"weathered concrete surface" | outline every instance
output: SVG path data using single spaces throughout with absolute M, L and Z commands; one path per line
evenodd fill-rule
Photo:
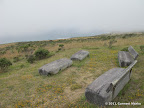
M 38 69 L 40 75 L 56 74 L 57 73 L 61 70 L 62 70 L 72 65 L 73 61 L 72 63 L 72 60 L 66 58 L 62 58 L 62 59 L 57 60 L 47 64 Z
M 137 61 L 134 61 L 130 66 L 125 69 L 123 68 L 115 68 L 111 69 L 103 74 L 94 81 L 86 88 L 85 95 L 87 100 L 91 103 L 101 106 L 105 106 L 105 102 L 109 102 L 113 100 L 123 88 L 128 82 L 130 80 L 131 72 L 132 67 L 136 64 Z
M 128 50 L 135 60 L 136 60 L 136 59 L 138 56 L 139 55 L 131 45 L 128 49 Z
M 107 102 L 108 102 L 112 100 L 112 93 L 113 95 L 112 91 L 109 91 L 107 94 L 107 90 L 111 83 L 112 82 L 117 79 L 118 75 L 123 73 L 121 73 L 124 69 L 122 68 L 114 68 L 106 72 L 99 77 L 86 88 L 85 95 L 87 100 L 91 103 L 104 106 L 106 101 Z
M 71 60 L 80 60 L 81 61 L 82 60 L 89 55 L 89 52 L 87 51 L 81 50 L 71 56 Z
M 118 54 L 118 59 L 120 67 L 125 67 L 130 65 L 134 60 L 130 53 L 125 51 L 119 51 Z

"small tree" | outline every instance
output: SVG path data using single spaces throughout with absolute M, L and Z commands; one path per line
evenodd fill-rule
M 1 70 L 5 70 L 11 65 L 13 64 L 9 61 L 9 60 L 5 58 L 1 58 L 0 61 L 0 66 Z
M 113 39 L 109 41 L 109 46 L 107 47 L 112 48 L 112 45 L 117 42 L 115 39 Z
M 37 49 L 39 50 L 35 51 L 35 53 L 34 53 L 36 58 L 40 60 L 40 59 L 44 59 L 44 58 L 48 57 L 49 53 L 49 51 L 45 49 Z

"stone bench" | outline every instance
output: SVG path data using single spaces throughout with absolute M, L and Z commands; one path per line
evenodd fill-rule
M 87 51 L 81 50 L 71 56 L 71 60 L 77 60 L 81 61 L 82 60 L 88 56 L 89 56 L 89 52 Z
M 130 64 L 127 68 L 115 68 L 111 69 L 100 76 L 94 81 L 86 88 L 85 94 L 87 101 L 89 101 L 91 103 L 101 106 L 105 106 L 105 102 L 109 102 L 113 100 L 123 88 L 128 82 L 130 79 L 131 74 L 132 70 L 132 68 L 137 62 L 137 60 L 134 61 L 134 62 Z
M 47 64 L 38 69 L 40 75 L 56 74 L 57 73 L 62 70 L 63 70 L 68 67 L 72 65 L 73 61 L 72 63 L 72 60 L 66 58 L 62 58 L 62 59 L 57 60 Z
M 124 67 L 129 66 L 135 59 L 136 61 L 137 56 L 138 58 L 138 53 L 136 52 L 132 46 L 131 45 L 128 49 L 129 52 L 123 51 L 119 51 L 118 54 L 118 59 L 120 67 Z
M 139 54 L 138 54 L 132 46 L 131 45 L 128 49 L 129 53 L 133 56 L 134 60 L 136 60 Z

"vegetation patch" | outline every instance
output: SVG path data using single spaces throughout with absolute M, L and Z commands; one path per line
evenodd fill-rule
M 72 90 L 74 90 L 82 88 L 82 85 L 75 83 L 77 84 L 73 84 L 70 88 Z
M 108 48 L 112 48 L 114 43 L 118 42 L 114 39 L 113 39 L 109 41 L 109 45 Z
M 14 57 L 13 60 L 13 62 L 17 62 L 20 61 L 19 57 Z
M 141 45 L 140 48 L 141 51 L 144 55 L 144 45 Z
M 54 108 L 58 107 L 69 108 L 75 107 L 86 108 L 97 108 L 98 106 L 91 104 L 85 99 L 84 92 L 86 87 L 93 81 L 102 74 L 110 69 L 114 68 L 119 66 L 118 61 L 117 55 L 119 50 L 127 49 L 126 46 L 133 46 L 139 54 L 138 61 L 132 70 L 131 79 L 129 82 L 120 93 L 113 101 L 118 102 L 138 102 L 144 104 L 144 71 L 143 73 L 144 67 L 144 54 L 143 49 L 144 37 L 144 33 L 131 33 L 129 34 L 108 34 L 96 36 L 75 38 L 58 40 L 43 41 L 27 42 L 21 42 L 10 44 L 0 45 L 0 57 L 1 63 L 7 63 L 0 66 L 0 68 L 5 68 L 7 72 L 0 73 L 0 103 L 2 108 L 13 107 L 21 108 L 23 107 L 28 108 L 43 107 Z M 39 75 L 38 70 L 41 66 L 56 60 L 63 58 L 69 58 L 76 52 L 83 49 L 88 50 L 90 55 L 82 61 L 74 61 L 72 66 L 55 75 L 47 76 L 43 76 Z M 111 48 L 109 48 L 109 42 L 114 39 L 118 42 L 112 42 Z M 15 58 L 17 60 L 11 65 L 10 61 L 14 61 Z M 61 48 L 60 52 L 57 48 Z M 125 106 L 120 106 L 122 108 Z M 4 60 L 4 58 L 8 60 Z
M 12 65 L 11 61 L 5 58 L 1 58 L 0 61 L 0 68 L 3 72 L 4 71 L 11 65 Z
M 37 49 L 39 50 L 35 51 L 35 54 L 34 52 L 36 59 L 42 60 L 40 59 L 43 59 L 49 57 L 49 53 L 50 53 L 48 50 L 44 49 Z
M 36 91 L 42 93 L 46 92 L 52 89 L 54 87 L 51 85 L 39 85 L 41 86 L 37 88 Z
M 122 51 L 127 51 L 128 53 L 128 47 L 126 47 L 121 50 Z
M 34 55 L 30 55 L 27 60 L 29 63 L 34 63 L 35 59 L 35 56 Z

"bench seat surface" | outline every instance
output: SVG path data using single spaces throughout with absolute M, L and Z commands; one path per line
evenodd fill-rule
M 62 70 L 72 65 L 73 61 L 72 63 L 72 60 L 66 58 L 62 58 L 62 59 L 57 60 L 47 64 L 38 69 L 40 75 L 56 74 L 57 73 L 61 70 Z
M 128 74 L 124 77 L 116 87 L 117 88 L 113 91 L 111 91 L 107 92 L 107 90 L 111 83 L 118 80 L 123 76 L 125 75 L 124 68 L 115 68 L 111 69 L 100 76 L 87 87 L 85 93 L 86 99 L 90 102 L 94 104 L 100 105 L 104 106 L 105 104 L 105 102 L 107 102 L 111 101 L 117 96 L 120 91 L 125 85 L 129 80 L 130 78 L 130 72 L 128 72 Z
M 119 51 L 118 54 L 118 59 L 120 67 L 125 67 L 130 65 L 134 60 L 132 56 L 129 52 L 123 51 Z
M 87 57 L 89 54 L 89 52 L 84 50 L 81 50 L 77 52 L 71 56 L 71 60 L 80 60 L 80 61 Z

